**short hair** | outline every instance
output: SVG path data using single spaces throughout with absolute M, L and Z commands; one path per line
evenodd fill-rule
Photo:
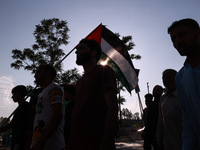
M 79 44 L 83 43 L 87 45 L 90 49 L 91 50 L 96 50 L 97 52 L 96 58 L 97 62 L 98 62 L 101 56 L 101 54 L 102 50 L 100 45 L 96 40 L 92 39 L 82 39 L 79 43 Z
M 159 85 L 155 85 L 153 89 L 153 96 L 154 94 L 155 89 L 159 89 L 158 88 L 162 91 L 160 92 L 163 92 L 163 87 Z
M 169 74 L 173 74 L 171 75 L 176 76 L 177 72 L 176 70 L 172 69 L 168 69 L 164 70 L 162 74 L 164 75 L 164 73 L 169 72 L 171 73 Z
M 55 67 L 49 64 L 42 64 L 38 67 L 45 70 L 47 72 L 48 70 L 51 74 L 52 79 L 54 79 L 56 77 L 57 73 Z
M 24 98 L 27 94 L 27 88 L 23 85 L 19 85 L 15 87 L 12 89 L 12 94 L 15 93 L 19 93 L 22 98 Z
M 189 27 L 193 30 L 199 29 L 199 23 L 198 25 L 197 21 L 194 21 L 196 20 L 189 18 L 185 18 L 187 19 L 182 19 L 178 21 L 174 21 L 170 27 L 168 29 L 168 34 L 170 34 L 174 28 L 178 27 L 179 26 L 185 26 Z
M 153 99 L 153 95 L 149 93 L 144 96 L 146 100 L 148 98 Z

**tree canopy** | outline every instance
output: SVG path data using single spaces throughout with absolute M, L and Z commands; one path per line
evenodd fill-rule
M 66 21 L 60 20 L 57 18 L 54 18 L 50 19 L 44 19 L 39 23 L 41 24 L 36 25 L 36 28 L 33 34 L 35 37 L 35 44 L 33 44 L 31 48 L 25 48 L 21 50 L 16 49 L 12 50 L 12 58 L 16 61 L 12 63 L 11 62 L 11 67 L 15 69 L 18 69 L 23 68 L 32 72 L 33 74 L 35 71 L 35 69 L 39 64 L 44 63 L 48 63 L 54 65 L 60 60 L 60 58 L 64 56 L 64 50 L 60 48 L 63 45 L 67 45 L 68 43 L 68 37 L 69 39 L 68 32 L 69 30 Z M 62 70 L 62 64 L 59 64 L 56 69 L 60 71 Z

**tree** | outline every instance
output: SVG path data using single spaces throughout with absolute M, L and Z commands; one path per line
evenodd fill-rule
M 140 119 L 139 112 L 136 112 L 135 114 L 134 112 L 133 119 L 138 120 Z
M 21 50 L 16 49 L 12 50 L 12 58 L 16 61 L 13 63 L 11 63 L 11 67 L 15 69 L 17 69 L 24 68 L 24 69 L 29 71 L 33 74 L 35 73 L 35 69 L 39 64 L 43 63 L 47 63 L 56 66 L 57 72 L 58 70 L 58 75 L 55 81 L 59 84 L 64 84 L 76 83 L 80 77 L 81 76 L 76 68 L 63 72 L 63 67 L 62 62 L 59 62 L 65 54 L 63 49 L 59 48 L 63 45 L 67 45 L 68 43 L 68 32 L 69 30 L 67 26 L 67 22 L 56 18 L 51 18 L 53 19 L 43 19 L 40 24 L 36 25 L 36 28 L 34 32 L 35 40 L 36 43 L 32 45 L 32 48 L 25 48 Z M 29 86 L 29 91 L 33 88 Z
M 126 108 L 124 108 L 123 107 L 122 112 L 123 119 L 128 119 L 129 120 L 133 119 L 134 116 L 130 110 Z
M 129 51 L 133 50 L 136 45 L 135 44 L 132 40 L 132 36 L 128 35 L 130 36 L 122 36 L 122 38 L 119 33 L 115 33 L 115 35 L 116 35 L 120 38 L 121 37 L 121 39 L 128 51 Z M 131 59 L 140 60 L 141 58 L 141 56 L 137 54 L 130 54 Z
M 68 70 L 61 74 L 60 75 L 59 77 L 58 75 L 58 81 L 57 82 L 61 84 L 72 84 L 77 83 L 81 76 L 78 71 L 77 68 L 73 68 L 75 69 Z
M 16 49 L 12 50 L 12 58 L 15 59 L 15 62 L 11 64 L 11 68 L 18 69 L 23 68 L 32 72 L 33 74 L 35 71 L 35 69 L 39 64 L 44 63 L 48 63 L 54 65 L 65 55 L 63 50 L 60 47 L 63 45 L 67 45 L 68 43 L 68 34 L 67 34 L 69 30 L 67 26 L 67 22 L 65 21 L 60 20 L 56 18 L 51 18 L 53 19 L 43 19 L 40 24 L 36 25 L 36 28 L 33 34 L 34 34 L 36 42 L 36 43 L 32 45 L 32 48 L 25 48 L 21 50 Z M 58 71 L 62 71 L 62 63 L 56 66 L 56 67 Z

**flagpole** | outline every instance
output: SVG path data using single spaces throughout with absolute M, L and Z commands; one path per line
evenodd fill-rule
M 65 59 L 74 51 L 76 47 L 74 47 L 70 52 L 63 57 L 60 61 L 55 64 L 55 68 L 57 66 Z
M 5 125 L 14 114 L 16 110 L 18 107 L 10 114 L 10 115 L 1 125 L 0 129 Z
M 149 95 L 149 82 L 147 82 L 147 87 L 148 93 Z
M 138 91 L 137 96 L 138 94 L 139 105 L 140 109 L 141 117 L 143 116 L 143 107 L 141 101 L 140 95 Z
M 122 116 L 121 107 L 120 94 L 120 84 L 118 79 L 117 82 L 119 93 L 118 97 L 119 101 L 119 107 L 118 105 L 119 109 L 119 127 L 121 127 L 121 122 Z

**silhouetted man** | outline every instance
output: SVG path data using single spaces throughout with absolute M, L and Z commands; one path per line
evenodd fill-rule
M 11 150 L 25 150 L 25 149 L 27 142 L 27 136 L 29 124 L 30 111 L 30 107 L 29 103 L 25 101 L 25 97 L 27 94 L 27 90 L 25 86 L 23 85 L 18 85 L 12 89 L 12 98 L 14 102 L 18 103 L 18 106 L 14 113 L 13 118 L 10 123 L 1 128 L 0 131 L 1 132 L 8 131 L 6 130 L 12 129 L 12 139 Z
M 159 85 L 155 85 L 157 86 L 154 86 L 153 91 L 154 101 L 149 105 L 148 110 L 147 120 L 145 128 L 144 146 L 144 150 L 151 150 L 151 146 L 152 148 L 153 146 L 154 150 L 157 150 L 158 148 L 156 140 L 156 133 L 157 125 L 159 110 L 159 104 L 160 98 L 163 92 L 163 88 Z
M 159 116 L 157 128 L 157 139 L 159 150 L 181 150 L 182 148 L 182 116 L 180 108 L 178 101 L 178 96 L 176 88 L 175 78 L 177 73 L 177 71 L 172 69 L 166 69 L 163 73 L 162 77 L 163 81 L 163 84 L 166 88 L 166 93 L 161 96 L 161 98 L 159 106 Z
M 33 135 L 32 147 L 31 150 L 61 150 L 65 148 L 64 131 L 64 102 L 62 89 L 56 84 L 55 85 L 54 80 L 56 76 L 56 71 L 54 67 L 48 64 L 43 64 L 38 67 L 36 72 L 35 74 L 35 78 L 37 85 L 40 85 L 43 90 L 42 91 L 38 96 L 38 100 L 36 106 L 36 113 L 34 122 Z
M 71 125 L 71 129 L 69 145 L 69 150 L 80 150 L 78 149 L 87 150 L 111 150 L 115 149 L 115 138 L 117 127 L 117 109 L 118 109 L 116 96 L 117 92 L 116 84 L 116 80 L 114 72 L 110 67 L 97 65 L 97 63 L 100 58 L 101 52 L 101 48 L 99 44 L 94 40 L 82 39 L 79 44 L 76 51 L 77 57 L 76 63 L 84 67 L 84 73 L 82 77 L 79 81 L 76 88 L 76 92 L 74 108 L 72 115 Z
M 174 22 L 168 29 L 168 33 L 170 34 L 171 40 L 174 46 L 177 50 L 181 56 L 186 56 L 186 60 L 184 65 L 178 73 L 176 79 L 176 84 L 179 96 L 179 100 L 182 111 L 183 121 L 183 136 L 182 134 L 183 142 L 183 150 L 199 150 L 200 148 L 200 91 L 200 29 L 199 25 L 195 20 L 188 18 L 189 19 L 184 19 Z

